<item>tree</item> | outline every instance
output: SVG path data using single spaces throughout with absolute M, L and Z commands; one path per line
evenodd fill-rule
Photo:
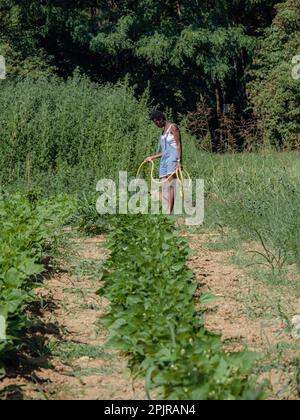
M 295 146 L 299 147 L 300 143 L 300 80 L 296 80 L 292 77 L 293 57 L 300 53 L 300 0 L 289 0 L 276 6 L 277 14 L 271 27 L 267 29 L 261 41 L 261 46 L 256 56 L 252 73 L 253 80 L 249 85 L 251 100 L 254 112 L 260 122 L 265 142 L 280 147 L 286 147 Z
M 259 29 L 266 27 L 271 23 L 274 1 L 241 0 L 221 1 L 167 1 L 163 3 L 156 0 L 131 1 L 118 2 L 102 1 L 99 9 L 93 14 L 94 26 L 90 33 L 89 50 L 102 56 L 103 63 L 116 78 L 122 77 L 128 73 L 133 84 L 137 84 L 139 92 L 143 91 L 150 79 L 151 95 L 162 108 L 168 107 L 180 113 L 195 109 L 200 96 L 204 98 L 210 111 L 209 126 L 213 142 L 213 149 L 218 150 L 222 144 L 221 127 L 225 102 L 233 104 L 238 114 L 243 114 L 247 104 L 245 85 L 247 65 L 251 62 L 255 48 Z M 77 30 L 77 40 L 88 39 L 85 32 L 87 25 L 83 25 L 81 32 Z
M 35 2 L 0 0 L 0 54 L 6 57 L 7 69 L 9 75 L 25 75 L 30 74 L 37 77 L 41 75 L 54 73 L 55 68 L 51 64 L 51 58 L 45 50 L 39 46 L 39 41 L 42 31 L 42 26 L 35 27 L 31 19 L 36 5 L 31 3 Z
M 65 77 L 72 73 L 76 67 L 96 81 L 105 81 L 114 82 L 127 76 L 136 89 L 137 94 L 141 94 L 150 84 L 150 92 L 154 103 L 161 108 L 171 108 L 176 116 L 195 110 L 201 97 L 207 105 L 209 116 L 208 122 L 214 150 L 219 150 L 222 143 L 222 123 L 224 115 L 224 104 L 231 104 L 235 109 L 237 115 L 247 117 L 246 73 L 247 67 L 252 60 L 258 36 L 262 30 L 271 24 L 275 1 L 269 0 L 196 0 L 192 2 L 185 0 L 167 0 L 163 2 L 159 0 L 41 0 L 1 0 L 5 31 L 4 36 L 21 56 L 23 60 L 29 50 L 30 56 L 47 61 L 56 67 L 58 74 Z M 17 14 L 16 25 L 10 25 L 10 15 Z

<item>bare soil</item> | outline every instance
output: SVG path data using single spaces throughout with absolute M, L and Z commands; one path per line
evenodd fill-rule
M 67 267 L 66 273 L 59 271 L 46 281 L 43 287 L 37 290 L 38 295 L 46 304 L 42 312 L 42 321 L 44 326 L 54 326 L 53 331 L 46 330 L 46 335 L 42 338 L 56 356 L 28 358 L 21 368 L 8 370 L 7 375 L 1 382 L 0 389 L 2 399 L 93 400 L 131 400 L 144 399 L 144 387 L 142 382 L 133 383 L 127 365 L 126 358 L 105 347 L 107 339 L 107 332 L 99 327 L 98 318 L 107 312 L 109 301 L 95 295 L 100 286 L 99 280 L 90 276 L 78 275 L 71 275 Z M 92 238 L 80 238 L 75 241 L 78 248 L 75 258 L 79 261 L 98 264 L 106 258 L 106 252 L 103 247 L 104 237 L 99 236 Z
M 185 234 L 190 240 L 190 244 L 193 254 L 188 265 L 195 274 L 197 280 L 202 286 L 202 292 L 207 292 L 219 297 L 214 303 L 208 306 L 205 316 L 206 329 L 219 333 L 230 351 L 252 350 L 263 354 L 263 360 L 258 370 L 259 377 L 270 381 L 271 399 L 300 399 L 299 376 L 300 365 L 299 360 L 300 343 L 292 338 L 291 332 L 287 326 L 287 320 L 294 314 L 300 313 L 300 299 L 293 292 L 292 288 L 281 288 L 279 293 L 278 287 L 262 283 L 252 278 L 248 270 L 234 265 L 231 261 L 236 251 L 221 251 L 211 250 L 209 245 L 220 241 L 219 234 Z M 281 304 L 287 312 L 285 318 L 278 308 Z

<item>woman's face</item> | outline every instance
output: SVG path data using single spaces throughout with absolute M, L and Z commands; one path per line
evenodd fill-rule
M 154 119 L 153 121 L 155 125 L 159 128 L 163 128 L 165 125 L 166 121 L 163 119 Z

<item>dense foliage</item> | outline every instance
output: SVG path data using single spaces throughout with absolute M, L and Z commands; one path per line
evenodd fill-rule
M 2 85 L 0 108 L 1 142 L 0 175 L 0 183 L 7 185 L 11 182 L 24 179 L 29 184 L 38 180 L 45 192 L 49 191 L 56 182 L 58 186 L 58 192 L 65 191 L 84 189 L 90 191 L 95 190 L 96 182 L 102 178 L 118 178 L 119 171 L 127 171 L 134 176 L 140 164 L 145 157 L 156 152 L 160 131 L 154 128 L 149 120 L 149 110 L 147 106 L 147 95 L 138 100 L 134 97 L 132 89 L 125 84 L 119 84 L 114 86 L 94 84 L 82 77 L 76 76 L 65 82 L 58 79 L 41 79 L 34 81 L 30 78 L 17 82 L 6 82 Z M 184 135 L 184 148 L 186 157 L 196 161 L 195 148 L 192 138 Z
M 200 122 L 194 115 L 190 127 L 197 134 L 204 132 L 210 139 L 213 150 L 221 150 L 229 146 L 240 146 L 246 143 L 253 130 L 253 117 L 247 84 L 252 63 L 259 63 L 259 69 L 254 73 L 255 82 L 249 87 L 254 106 L 254 115 L 263 126 L 263 134 L 274 142 L 294 141 L 297 134 L 297 113 L 292 107 L 297 101 L 299 88 L 290 77 L 291 58 L 299 52 L 299 31 L 298 27 L 299 5 L 298 0 L 289 0 L 285 2 L 256 0 L 198 1 L 175 0 L 163 2 L 156 0 L 88 1 L 84 0 L 70 1 L 40 1 L 0 0 L 0 53 L 7 57 L 8 75 L 47 75 L 53 73 L 68 77 L 77 67 L 97 82 L 116 82 L 126 76 L 140 95 L 149 85 L 151 98 L 162 107 L 172 109 L 175 115 L 193 113 L 200 106 L 202 118 Z M 289 107 L 285 117 L 280 116 L 285 110 L 286 101 Z M 275 129 L 279 118 L 281 127 Z
M 118 170 L 129 170 L 135 168 L 146 155 L 156 148 L 158 135 L 151 130 L 147 110 L 143 100 L 139 101 L 135 100 L 130 89 L 125 86 L 99 86 L 81 78 L 76 77 L 66 83 L 57 79 L 41 79 L 37 82 L 27 79 L 18 83 L 8 83 L 3 86 L 0 107 L 0 115 L 2 139 L 0 168 L 3 180 L 7 181 L 22 177 L 32 178 L 36 173 L 60 169 L 64 171 L 66 178 L 73 178 L 68 172 L 68 168 L 76 168 L 76 172 L 82 168 L 85 172 L 94 171 L 93 176 L 115 176 Z

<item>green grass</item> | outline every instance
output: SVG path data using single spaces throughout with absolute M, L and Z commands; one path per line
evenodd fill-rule
M 78 378 L 82 378 L 92 376 L 96 376 L 111 375 L 116 373 L 116 368 L 110 365 L 106 366 L 103 366 L 99 368 L 78 368 L 74 370 L 74 376 Z
M 206 183 L 206 207 L 205 228 L 213 230 L 233 230 L 238 233 L 240 241 L 258 241 L 263 247 L 262 252 L 264 260 L 275 270 L 282 268 L 285 264 L 300 263 L 300 243 L 298 239 L 298 233 L 300 225 L 300 161 L 298 153 L 276 153 L 272 152 L 256 154 L 247 154 L 214 156 L 199 152 L 198 158 L 201 166 L 200 172 L 192 171 L 193 174 L 204 178 Z M 229 241 L 234 240 L 231 232 Z
M 95 260 L 80 260 L 75 266 L 71 267 L 69 271 L 71 275 L 81 278 L 83 277 L 88 278 L 91 280 L 98 280 L 101 275 L 103 271 L 103 266 L 104 262 L 103 261 Z
M 85 344 L 72 342 L 58 342 L 53 352 L 53 356 L 59 357 L 63 361 L 70 363 L 74 361 L 83 357 L 88 357 L 92 359 L 112 360 L 114 356 L 106 351 L 102 346 L 96 345 Z

